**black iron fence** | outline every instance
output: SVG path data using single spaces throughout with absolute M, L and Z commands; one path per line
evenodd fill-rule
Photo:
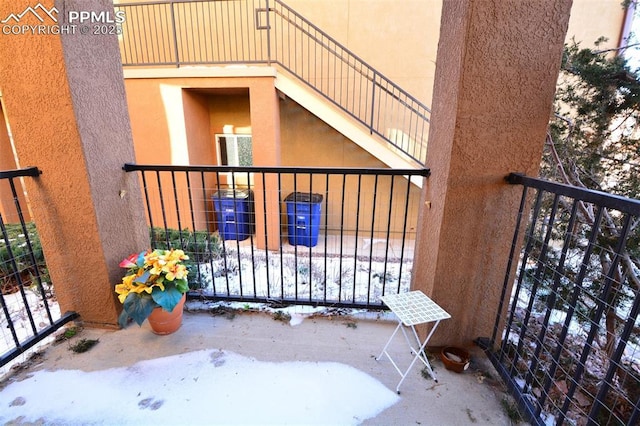
M 375 134 L 386 140 L 395 149 L 421 164 L 425 164 L 430 109 L 313 24 L 279 0 L 214 0 L 192 1 L 177 0 L 118 4 L 117 9 L 125 12 L 126 20 L 122 23 L 121 54 L 123 66 L 182 66 L 189 65 L 264 64 L 278 66 L 289 72 L 366 127 L 370 133 Z
M 4 366 L 36 345 L 62 326 L 78 316 L 74 312 L 61 315 L 55 303 L 54 290 L 48 275 L 41 245 L 34 222 L 24 220 L 27 215 L 27 206 L 23 205 L 24 193 L 21 178 L 38 178 L 40 171 L 34 167 L 20 170 L 0 171 L 0 195 L 9 194 L 11 199 L 2 199 L 0 207 L 0 304 L 1 308 L 0 319 L 0 366 Z
M 500 306 L 493 335 L 478 341 L 485 346 L 494 364 L 534 424 L 560 424 L 637 425 L 640 421 L 640 325 L 638 318 L 640 305 L 640 201 L 513 174 L 509 178 L 510 183 L 523 185 L 524 189 Z
M 166 166 L 125 164 L 124 171 L 140 173 L 150 231 L 151 244 L 154 248 L 181 247 L 190 257 L 190 297 L 220 300 L 382 309 L 381 295 L 409 290 L 421 186 L 429 170 L 300 168 L 288 167 Z

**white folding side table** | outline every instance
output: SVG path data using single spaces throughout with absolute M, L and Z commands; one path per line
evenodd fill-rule
M 433 370 L 428 361 L 424 350 L 427 344 L 441 320 L 452 317 L 447 312 L 434 302 L 421 291 L 418 290 L 405 293 L 386 295 L 380 298 L 398 318 L 398 325 L 391 336 L 376 360 L 380 360 L 383 355 L 387 356 L 396 370 L 401 375 L 401 379 L 396 388 L 396 392 L 399 394 L 401 385 L 418 359 L 422 361 L 432 378 L 437 382 L 437 379 Z M 412 362 L 404 372 L 400 369 L 387 350 L 388 347 L 399 330 L 403 330 L 402 331 L 413 356 Z M 435 322 L 431 330 L 422 344 L 415 328 L 416 325 L 429 323 Z M 411 342 L 405 328 L 411 328 L 415 339 L 415 343 L 419 349 L 414 348 L 414 343 Z

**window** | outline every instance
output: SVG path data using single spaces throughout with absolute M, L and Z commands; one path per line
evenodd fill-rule
M 237 166 L 253 166 L 252 151 L 252 135 L 217 134 L 215 135 L 217 146 L 218 160 L 218 164 L 222 165 Z

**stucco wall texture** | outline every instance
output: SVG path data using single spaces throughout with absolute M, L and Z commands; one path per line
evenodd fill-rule
M 3 34 L 0 46 L 0 84 L 18 155 L 22 165 L 36 165 L 43 171 L 40 178 L 26 180 L 30 201 L 38 227 L 44 252 L 62 311 L 76 310 L 88 325 L 115 326 L 118 312 L 113 286 L 123 276 L 117 265 L 125 256 L 147 246 L 147 234 L 139 185 L 135 175 L 128 175 L 121 170 L 123 163 L 134 158 L 117 41 L 115 36 L 69 34 L 60 36 L 22 34 L 9 36 Z M 74 9 L 113 10 L 109 0 L 72 1 L 55 2 L 58 10 Z M 0 4 L 0 15 L 4 16 L 32 5 L 28 0 Z M 44 1 L 43 6 L 52 7 L 53 3 Z
M 505 185 L 504 178 L 512 170 L 537 175 L 571 6 L 571 0 L 550 0 L 531 2 L 516 0 L 493 2 L 468 0 L 444 3 L 438 65 L 436 76 L 428 161 L 432 171 L 423 194 L 425 203 L 430 202 L 431 207 L 423 210 L 419 223 L 419 233 L 414 266 L 415 286 L 429 294 L 453 316 L 443 323 L 433 338 L 433 345 L 451 344 L 468 345 L 477 337 L 490 336 L 496 311 L 485 307 L 498 305 L 516 218 L 520 189 Z
M 0 104 L 0 171 L 16 169 L 17 165 L 14 156 L 13 149 L 11 144 L 2 106 Z M 0 180 L 0 213 L 5 224 L 8 223 L 19 223 L 19 215 L 15 205 L 13 192 L 8 180 Z M 17 194 L 18 202 L 23 210 L 22 214 L 25 221 L 31 220 L 24 195 L 24 190 L 20 179 L 13 179 L 14 185 Z

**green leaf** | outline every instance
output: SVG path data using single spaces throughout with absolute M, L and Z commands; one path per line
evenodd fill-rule
M 188 280 L 185 278 L 181 279 L 177 279 L 173 281 L 177 289 L 182 293 L 186 293 L 189 289 Z
M 134 279 L 134 282 L 141 283 L 146 283 L 150 276 L 151 275 L 149 271 L 145 271 L 140 277 Z
M 147 294 L 132 293 L 128 294 L 123 304 L 123 311 L 119 319 L 119 323 L 121 327 L 126 326 L 126 321 L 130 318 L 134 320 L 139 326 L 146 320 L 153 310 L 157 306 L 153 298 Z
M 163 291 L 158 288 L 159 287 L 154 287 L 151 296 L 157 305 L 161 306 L 165 311 L 172 312 L 175 307 L 179 302 L 183 295 L 183 293 L 178 290 L 175 285 L 168 282 L 165 285 L 165 290 Z

